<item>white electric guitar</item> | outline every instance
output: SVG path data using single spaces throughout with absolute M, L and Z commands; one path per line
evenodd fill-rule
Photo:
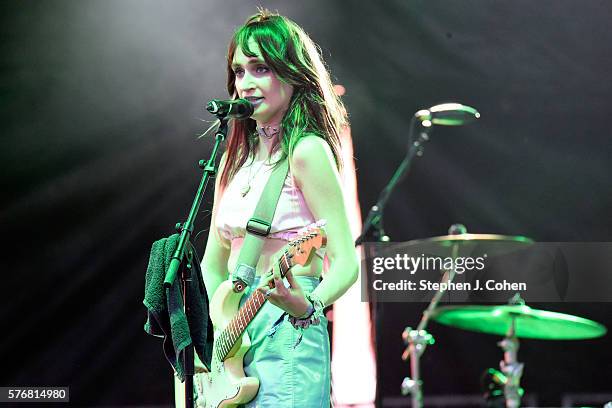
M 199 373 L 194 376 L 194 385 L 197 389 L 196 406 L 202 408 L 234 407 L 251 401 L 256 395 L 259 388 L 259 380 L 254 377 L 246 377 L 243 368 L 243 358 L 250 346 L 250 340 L 245 330 L 266 301 L 265 295 L 255 290 L 248 300 L 239 308 L 240 301 L 244 293 L 234 293 L 232 282 L 228 280 L 222 283 L 216 291 L 210 303 L 210 314 L 214 329 L 214 341 L 210 371 Z M 286 245 L 283 256 L 279 259 L 279 267 L 282 277 L 295 265 L 308 265 L 314 252 L 326 245 L 326 236 L 324 231 L 318 224 Z

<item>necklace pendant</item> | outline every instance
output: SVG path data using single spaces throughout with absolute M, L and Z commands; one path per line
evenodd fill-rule
M 249 192 L 251 187 L 249 186 L 251 185 L 246 185 L 241 189 L 241 193 L 242 197 L 245 197 Z

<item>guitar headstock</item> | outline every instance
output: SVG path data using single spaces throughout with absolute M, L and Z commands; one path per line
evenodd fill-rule
M 314 252 L 319 249 L 325 247 L 327 239 L 326 233 L 321 223 L 318 223 L 309 228 L 288 244 L 288 249 L 287 251 L 293 265 L 298 264 L 303 266 L 309 263 Z

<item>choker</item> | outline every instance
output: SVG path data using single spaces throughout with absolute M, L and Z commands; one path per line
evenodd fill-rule
M 278 135 L 280 132 L 281 125 L 268 125 L 266 126 L 256 127 L 256 128 L 258 135 L 267 139 L 271 139 Z

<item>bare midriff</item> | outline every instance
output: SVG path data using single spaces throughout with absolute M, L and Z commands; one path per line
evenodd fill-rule
M 279 258 L 282 254 L 281 250 L 289 243 L 286 240 L 266 238 L 256 269 L 256 275 L 260 277 L 272 269 L 272 261 Z M 305 266 L 300 265 L 296 265 L 291 269 L 293 276 L 305 276 L 320 277 L 323 269 L 323 261 L 317 254 L 313 255 L 309 264 Z M 241 248 L 245 238 L 234 238 L 231 242 L 231 250 L 228 262 L 228 271 L 233 271 L 237 263 Z

